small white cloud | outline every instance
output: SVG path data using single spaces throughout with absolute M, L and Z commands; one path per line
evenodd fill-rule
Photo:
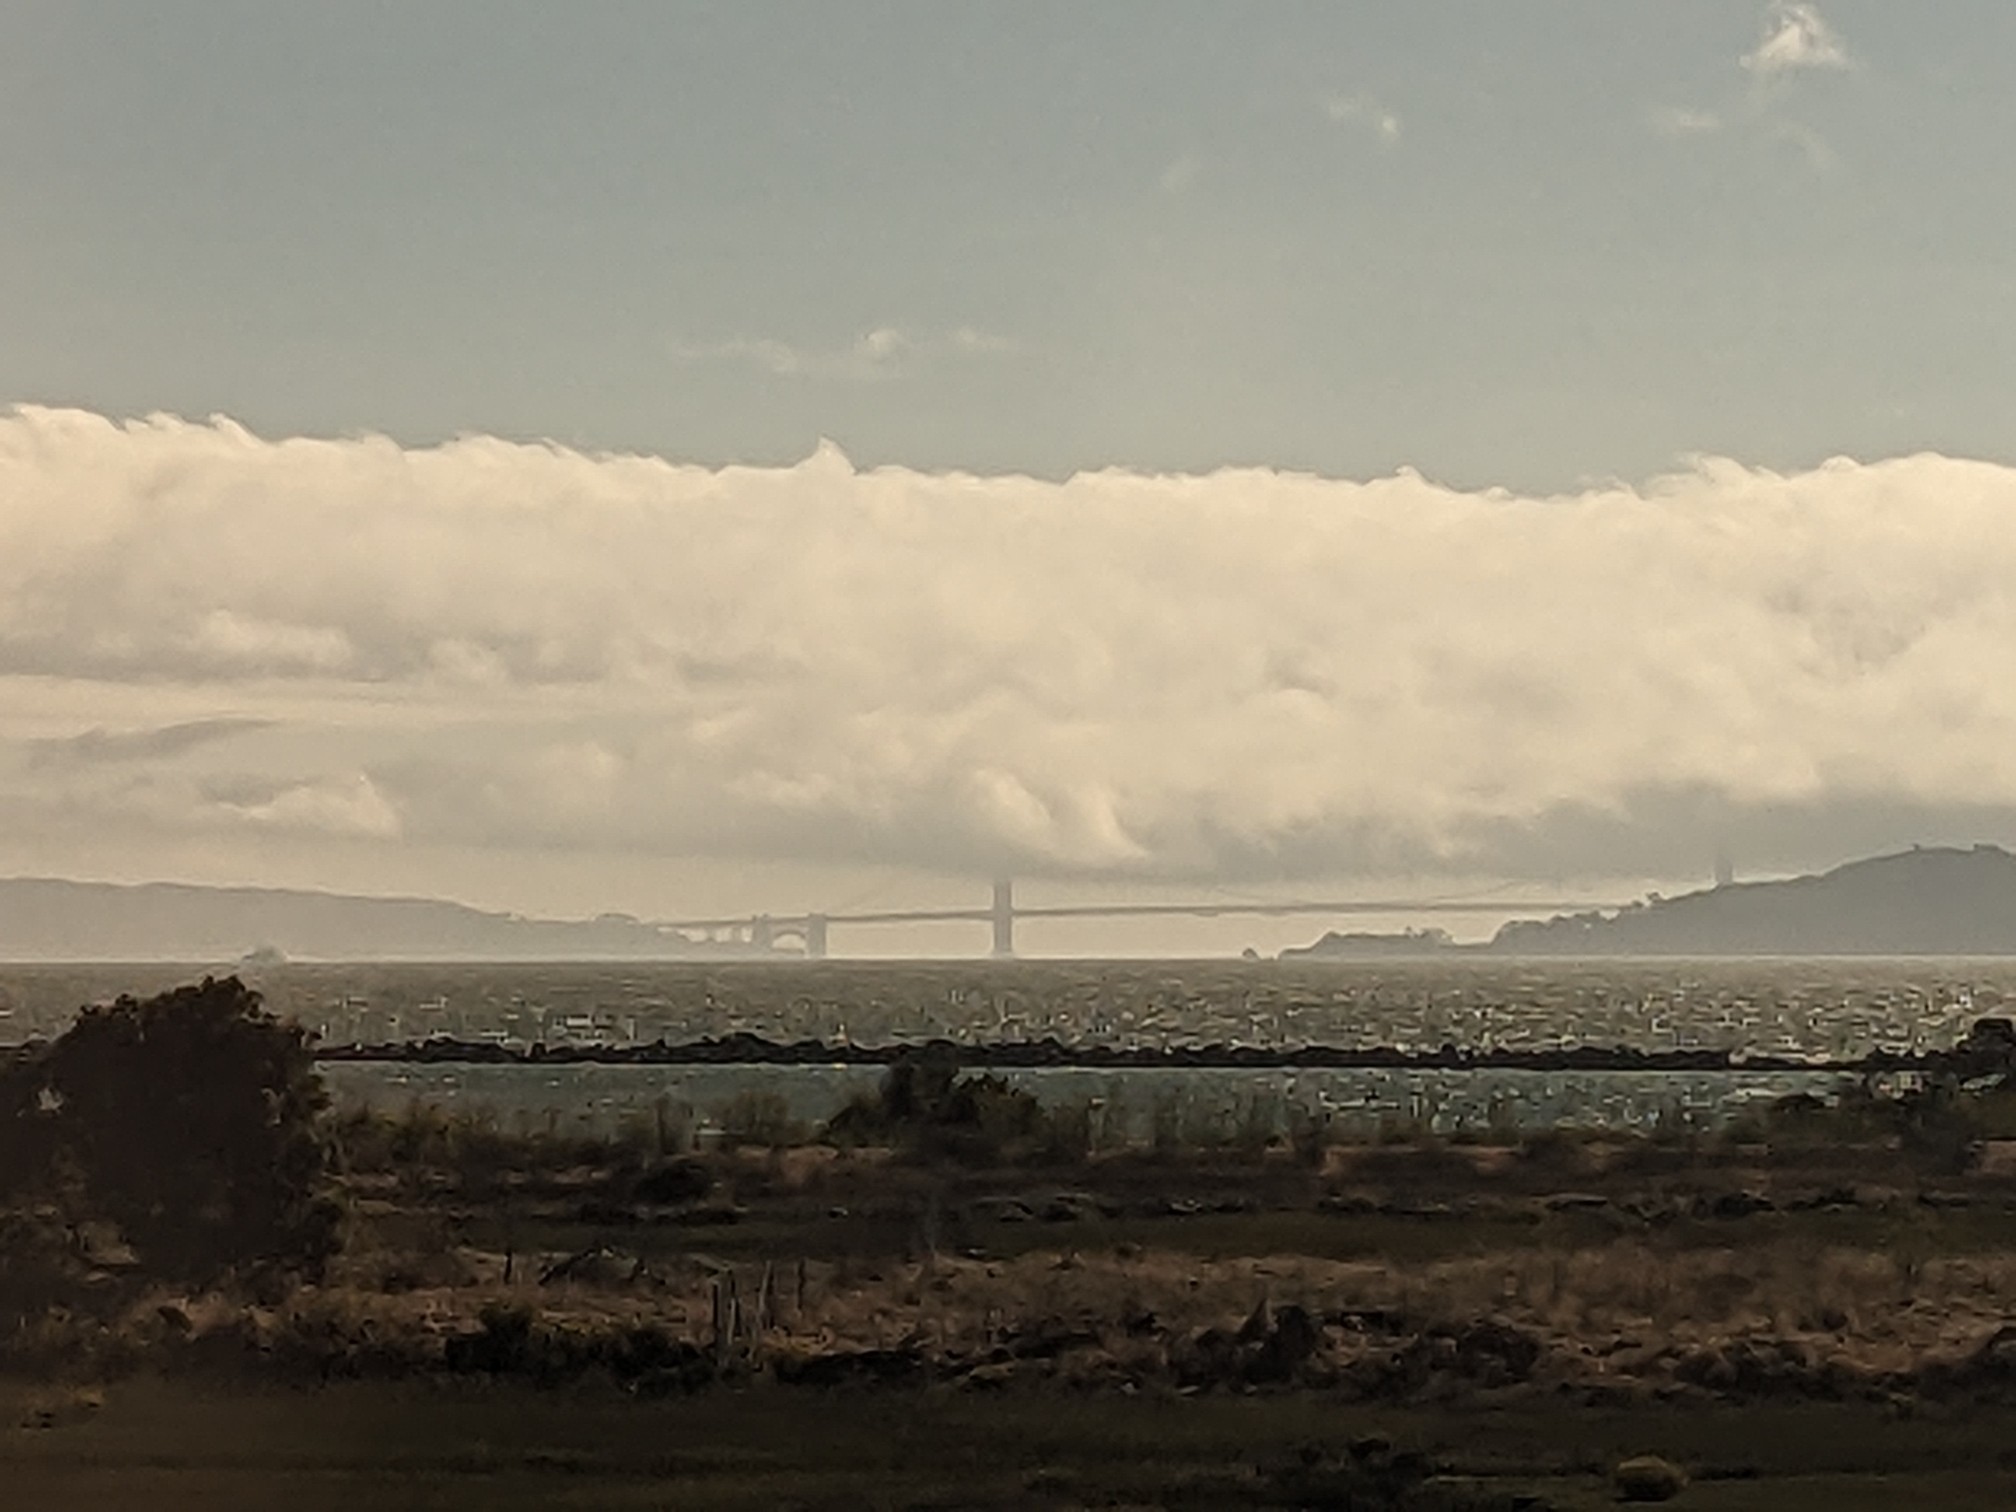
M 895 361 L 913 348 L 914 343 L 901 331 L 891 327 L 882 327 L 867 332 L 858 339 L 854 348 L 855 355 L 867 362 L 877 364 Z
M 1400 118 L 1370 94 L 1359 94 L 1330 96 L 1324 103 L 1323 110 L 1328 119 L 1339 124 L 1359 124 L 1371 131 L 1383 145 L 1391 145 L 1399 140 L 1402 130 Z
M 303 782 L 284 787 L 254 802 L 222 802 L 219 806 L 247 823 L 263 827 L 318 832 L 334 836 L 384 840 L 397 839 L 403 830 L 398 812 L 367 775 L 357 774 L 353 779 Z
M 1839 36 L 1818 12 L 1818 7 L 1803 0 L 1777 0 L 1766 14 L 1762 39 L 1754 50 L 1741 59 L 1741 66 L 1762 80 L 1773 80 L 1798 71 L 1849 68 L 1853 63 Z
M 1707 135 L 1719 132 L 1723 125 L 1722 117 L 1714 111 L 1682 107 L 1658 107 L 1648 112 L 1648 123 L 1653 131 L 1662 137 L 1677 139 Z
M 1176 159 L 1166 166 L 1159 177 L 1160 188 L 1167 194 L 1176 195 L 1187 192 L 1195 183 L 1201 171 L 1201 164 L 1197 158 L 1186 155 Z

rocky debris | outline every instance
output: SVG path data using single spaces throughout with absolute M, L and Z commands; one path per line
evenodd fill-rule
M 1653 1455 L 1642 1455 L 1623 1460 L 1613 1470 L 1611 1479 L 1619 1501 L 1635 1503 L 1652 1503 L 1672 1500 L 1686 1488 L 1689 1480 L 1682 1470 L 1663 1458 Z
M 1300 1304 L 1288 1304 L 1276 1309 L 1263 1300 L 1235 1331 L 1213 1326 L 1199 1330 L 1170 1352 L 1170 1364 L 1180 1388 L 1195 1391 L 1253 1386 L 1293 1384 L 1306 1379 L 1323 1343 L 1322 1331 L 1313 1315 Z

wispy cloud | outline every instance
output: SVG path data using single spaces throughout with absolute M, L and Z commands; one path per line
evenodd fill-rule
M 1719 132 L 1723 127 L 1723 119 L 1717 111 L 1685 107 L 1663 106 L 1647 111 L 1647 121 L 1651 129 L 1660 136 L 1675 139 L 1703 136 Z
M 1777 0 L 1766 14 L 1762 37 L 1756 48 L 1741 59 L 1742 67 L 1766 82 L 1803 71 L 1847 69 L 1853 61 L 1839 36 L 1820 14 L 1817 6 L 1802 0 Z
M 32 767 L 48 768 L 167 759 L 238 734 L 270 727 L 272 720 L 251 718 L 217 717 L 185 721 L 153 728 L 111 731 L 98 726 L 72 736 L 40 739 L 28 743 L 28 761 Z
M 1727 131 L 1743 131 L 1795 146 L 1814 171 L 1829 172 L 1836 166 L 1835 155 L 1825 138 L 1811 126 L 1784 118 L 1791 81 L 1804 73 L 1849 71 L 1857 66 L 1840 36 L 1809 0 L 1775 0 L 1764 13 L 1758 44 L 1736 61 L 1752 81 L 1747 100 L 1730 100 L 1726 111 L 1706 107 L 1665 105 L 1648 108 L 1644 120 L 1654 134 L 1672 140 L 1707 137 Z
M 1369 93 L 1346 94 L 1329 96 L 1322 104 L 1323 113 L 1332 122 L 1359 126 L 1371 132 L 1382 145 L 1393 145 L 1403 135 L 1400 117 Z
M 676 361 L 695 364 L 722 363 L 751 367 L 777 377 L 839 380 L 853 382 L 879 382 L 899 376 L 912 347 L 908 338 L 898 329 L 885 327 L 864 332 L 850 344 L 835 348 L 817 348 L 768 337 L 735 337 L 708 343 L 674 342 L 670 350 Z
M 955 351 L 980 355 L 1011 355 L 1021 351 L 1021 343 L 1014 338 L 969 326 L 959 326 L 949 331 L 946 340 Z
M 825 347 L 797 344 L 773 337 L 736 337 L 714 342 L 675 341 L 669 345 L 673 360 L 689 364 L 724 363 L 748 366 L 777 377 L 860 383 L 882 382 L 905 377 L 943 356 L 996 356 L 1014 353 L 1020 346 L 1014 339 L 967 325 L 941 331 L 919 331 L 890 324 L 866 330 L 845 346 Z

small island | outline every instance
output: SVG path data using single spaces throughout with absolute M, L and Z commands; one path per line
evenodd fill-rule
M 1309 946 L 1284 948 L 1278 955 L 1281 960 L 1340 958 L 1369 958 L 1430 955 L 1461 949 L 1447 930 L 1437 928 L 1409 928 L 1399 932 L 1328 932 Z

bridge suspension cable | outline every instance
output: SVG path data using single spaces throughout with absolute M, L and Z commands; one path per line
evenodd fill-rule
M 1017 920 L 1170 917 L 1281 917 L 1315 915 L 1490 914 L 1505 916 L 1568 913 L 1614 908 L 1615 903 L 1585 900 L 1481 898 L 1351 898 L 1232 901 L 1221 899 L 1185 901 L 1025 904 L 1014 901 L 1012 878 L 996 879 L 991 900 L 986 906 L 868 909 L 823 913 L 738 915 L 663 921 L 657 927 L 670 931 L 741 932 L 755 948 L 772 949 L 781 935 L 801 938 L 808 956 L 824 956 L 831 926 L 970 922 L 990 924 L 994 955 L 1014 955 L 1014 927 Z

